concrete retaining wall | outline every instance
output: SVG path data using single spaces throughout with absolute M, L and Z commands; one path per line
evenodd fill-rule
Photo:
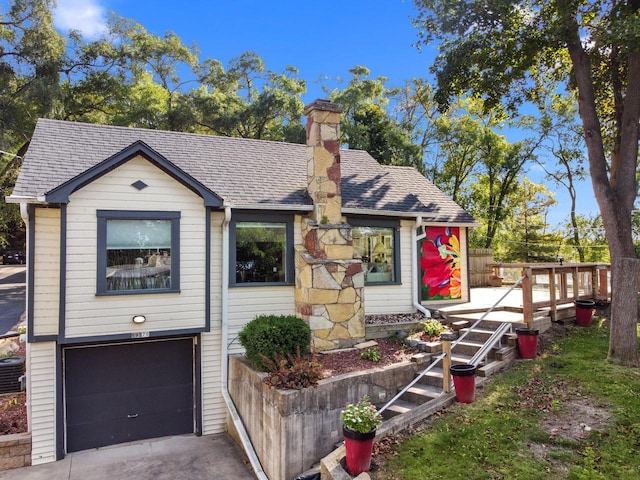
M 32 442 L 30 433 L 21 433 L 19 434 L 4 435 L 0 437 L 0 471 L 23 467 L 31 465 L 31 448 Z
M 343 441 L 340 413 L 346 404 L 358 402 L 364 395 L 368 395 L 375 404 L 385 403 L 400 389 L 412 380 L 418 368 L 414 362 L 408 362 L 361 372 L 346 374 L 320 381 L 317 387 L 300 390 L 278 390 L 267 387 L 263 381 L 265 375 L 254 371 L 245 362 L 243 356 L 231 356 L 229 360 L 229 392 L 241 417 L 264 470 L 271 480 L 291 479 L 310 468 L 322 458 L 334 450 L 336 443 Z M 229 432 L 234 429 L 229 425 Z

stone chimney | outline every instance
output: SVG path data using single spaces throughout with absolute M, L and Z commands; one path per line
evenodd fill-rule
M 309 324 L 312 332 L 312 351 L 321 351 L 347 347 L 364 340 L 364 278 L 361 259 L 353 259 L 353 250 L 351 226 L 342 220 L 342 210 L 339 127 L 341 107 L 327 100 L 317 100 L 305 108 L 304 112 L 307 117 L 307 164 L 308 192 L 313 202 L 313 211 L 302 223 L 302 245 L 296 245 L 296 313 Z
M 308 192 L 314 203 L 313 219 L 318 223 L 341 224 L 341 192 L 340 145 L 340 115 L 342 110 L 340 106 L 327 100 L 318 99 L 305 108 L 304 113 L 307 117 L 306 135 L 307 155 L 307 174 Z

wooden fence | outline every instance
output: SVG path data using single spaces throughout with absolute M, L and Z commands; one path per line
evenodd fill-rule
M 489 277 L 494 274 L 492 265 L 494 264 L 493 255 L 493 250 L 489 248 L 490 249 L 469 249 L 469 262 L 470 284 L 471 288 L 485 287 L 489 285 Z

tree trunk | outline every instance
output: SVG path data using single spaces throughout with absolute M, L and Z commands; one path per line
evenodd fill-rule
M 637 324 L 638 314 L 638 281 L 640 274 L 640 260 L 636 258 L 617 257 L 612 260 L 612 291 L 610 333 L 610 342 L 608 356 L 608 360 L 630 367 L 640 367 L 640 357 L 638 349 Z

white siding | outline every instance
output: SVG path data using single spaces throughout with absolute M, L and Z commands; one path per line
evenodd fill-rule
M 67 213 L 66 337 L 78 337 L 130 333 L 136 330 L 147 331 L 171 330 L 205 326 L 205 209 L 202 199 L 141 157 L 137 157 L 98 179 L 71 195 Z M 112 296 L 96 296 L 96 274 L 97 210 L 176 211 L 181 212 L 180 227 L 180 293 L 149 294 Z M 146 315 L 147 321 L 142 325 L 134 325 L 131 320 L 134 314 Z M 140 191 L 130 185 L 140 179 L 148 186 Z
M 211 290 L 210 294 L 211 302 L 211 332 L 201 334 L 202 416 L 202 424 L 203 434 L 212 434 L 224 431 L 226 426 L 226 409 L 221 392 L 221 356 L 222 340 L 221 336 L 222 288 L 221 280 L 222 276 L 222 222 L 225 216 L 221 213 L 216 212 L 211 215 Z
M 29 220 L 35 223 L 34 280 L 33 313 L 34 322 L 33 329 L 33 335 L 54 335 L 58 333 L 58 322 L 60 283 L 60 210 L 56 209 L 36 208 L 34 218 Z
M 416 282 L 412 277 L 412 236 L 411 231 L 414 221 L 401 221 L 400 236 L 400 261 L 401 281 L 401 285 L 394 285 L 366 286 L 364 294 L 365 298 L 365 315 L 397 313 L 410 313 L 415 311 L 413 304 L 412 290 Z
M 56 345 L 53 341 L 44 343 L 27 343 L 28 383 L 27 391 L 28 397 L 28 408 L 29 428 L 32 434 L 32 464 L 34 465 L 50 462 L 56 460 L 56 425 L 55 421 L 56 379 Z
M 205 333 L 201 335 L 201 364 L 202 386 L 202 434 L 208 434 L 219 433 L 225 431 L 226 419 L 226 408 L 221 393 L 221 333 L 218 327 L 210 333 Z

